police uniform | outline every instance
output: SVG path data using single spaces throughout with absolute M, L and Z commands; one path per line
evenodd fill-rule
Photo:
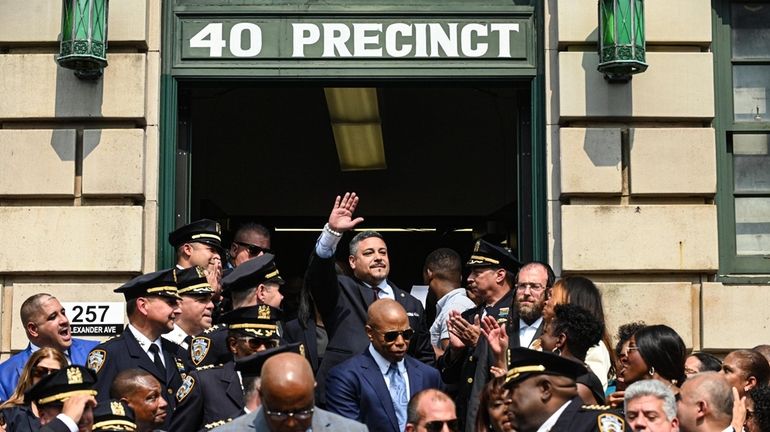
M 234 292 L 247 290 L 268 282 L 281 285 L 285 283 L 275 265 L 275 256 L 271 254 L 264 254 L 243 263 L 222 279 L 223 296 L 228 297 Z M 231 360 L 232 356 L 226 343 L 228 329 L 224 314 L 220 319 L 218 324 L 192 339 L 189 348 L 189 359 L 195 367 L 221 364 Z M 279 336 L 283 334 L 280 323 L 278 323 L 278 332 Z
M 489 379 L 489 371 L 493 363 L 493 355 L 484 336 L 480 335 L 476 347 L 466 347 L 452 361 L 449 348 L 437 363 L 444 382 L 453 386 L 455 399 L 467 401 L 467 404 L 458 404 L 458 418 L 464 426 L 466 431 L 472 431 L 475 426 L 475 420 L 479 406 L 480 396 Z M 507 249 L 492 244 L 484 240 L 478 240 L 474 246 L 474 252 L 465 267 L 484 267 L 503 268 L 510 272 L 516 272 L 521 265 Z M 462 317 L 468 322 L 473 323 L 476 315 L 480 317 L 487 315 L 494 316 L 503 328 L 508 327 L 507 323 L 512 320 L 518 323 L 518 318 L 513 315 L 514 290 L 510 290 L 492 306 L 479 305 L 462 313 Z M 518 336 L 518 330 L 515 338 L 509 338 L 511 346 L 517 346 Z
M 180 296 L 203 297 L 210 299 L 214 292 L 204 273 L 203 268 L 197 266 L 186 269 L 173 269 L 177 283 L 178 293 Z M 193 335 L 188 335 L 182 328 L 175 324 L 175 328 L 170 332 L 162 335 L 162 337 L 176 344 L 175 357 L 183 363 L 183 372 L 186 373 L 197 367 L 193 363 L 189 354 L 190 346 Z
M 175 402 L 174 394 L 182 382 L 180 368 L 174 355 L 177 345 L 163 338 L 158 338 L 161 346 L 159 353 L 163 358 L 164 371 L 160 370 L 150 357 L 144 346 L 139 342 L 130 329 L 127 327 L 121 334 L 102 343 L 92 350 L 88 356 L 87 365 L 97 373 L 97 383 L 95 387 L 99 393 L 98 399 L 101 403 L 109 400 L 109 390 L 117 373 L 127 369 L 138 368 L 146 371 L 153 375 L 160 383 L 163 397 L 168 403 L 168 412 L 165 425 L 168 425 L 173 417 Z M 180 299 L 172 270 L 163 270 L 136 277 L 114 291 L 123 293 L 127 301 L 140 297 L 155 296 Z
M 176 394 L 177 408 L 170 430 L 175 431 L 192 431 L 205 430 L 205 425 L 226 418 L 236 418 L 242 411 L 244 404 L 242 381 L 235 369 L 234 357 L 231 353 L 229 361 L 222 365 L 209 365 L 198 368 L 187 375 Z M 227 324 L 229 333 L 267 340 L 277 340 L 277 323 L 279 310 L 266 305 L 260 305 L 235 309 L 222 317 Z
M 170 233 L 168 237 L 169 244 L 176 249 L 186 243 L 200 243 L 209 245 L 213 247 L 219 252 L 223 262 L 225 258 L 225 251 L 221 241 L 221 225 L 215 221 L 207 219 L 201 219 L 181 227 Z
M 93 387 L 96 382 L 96 376 L 94 372 L 82 366 L 72 365 L 43 377 L 37 384 L 25 392 L 24 400 L 35 404 L 42 409 L 49 404 L 60 404 L 75 395 L 85 395 L 96 396 L 97 392 Z M 70 432 L 70 427 L 58 417 L 39 429 L 42 432 Z M 74 419 L 70 419 L 74 425 Z
M 137 429 L 133 410 L 124 402 L 119 400 L 111 400 L 106 403 L 99 404 L 94 410 L 94 421 L 92 429 L 93 432 L 131 432 Z
M 529 415 L 538 416 L 545 414 L 550 414 L 549 418 L 539 426 L 549 432 L 622 432 L 626 430 L 627 425 L 621 413 L 612 409 L 608 406 L 593 405 L 589 406 L 583 406 L 581 398 L 577 395 L 561 404 L 559 408 L 550 413 L 537 412 L 535 408 L 524 412 L 513 412 L 513 418 L 525 418 Z M 522 348 L 512 348 L 510 352 L 511 358 L 511 367 L 507 372 L 504 386 L 511 387 L 513 392 L 517 392 L 517 384 L 539 375 L 556 375 L 569 378 L 574 382 L 580 376 L 587 372 L 586 367 L 582 364 L 554 354 Z

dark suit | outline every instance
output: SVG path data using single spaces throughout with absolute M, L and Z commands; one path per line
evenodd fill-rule
M 12 395 L 15 389 L 22 370 L 32 353 L 31 345 L 28 344 L 26 349 L 14 355 L 0 365 L 0 401 L 5 401 Z M 70 361 L 74 365 L 85 365 L 88 353 L 100 342 L 76 338 L 72 338 L 72 343 L 69 350 Z
M 610 432 L 629 429 L 622 414 L 618 411 L 605 406 L 584 406 L 582 401 L 578 395 L 572 399 L 570 404 L 564 410 L 550 431 L 555 432 Z
M 475 426 L 475 421 L 481 394 L 490 377 L 490 368 L 493 364 L 494 357 L 485 337 L 480 335 L 477 345 L 471 348 L 465 347 L 454 360 L 450 360 L 450 349 L 437 361 L 442 377 L 446 383 L 456 385 L 456 400 L 468 402 L 457 404 L 458 418 L 463 424 L 466 431 L 472 431 Z M 509 337 L 509 347 L 519 347 L 519 319 L 514 310 L 514 292 L 512 289 L 494 305 L 486 309 L 488 314 L 496 317 L 501 326 L 504 326 Z M 482 316 L 485 308 L 483 304 L 462 313 L 463 318 L 472 323 L 476 315 Z M 543 332 L 542 324 L 537 330 L 535 338 L 539 337 Z
M 316 407 L 315 407 L 311 428 L 313 432 L 366 432 L 368 428 L 364 425 Z M 249 414 L 240 417 L 231 422 L 213 429 L 214 432 L 242 432 L 247 431 L 266 432 L 270 432 L 267 422 L 261 408 Z
M 39 429 L 39 432 L 70 432 L 69 428 L 64 422 L 57 418 L 54 418 L 53 420 Z
M 363 353 L 353 357 L 330 370 L 326 385 L 326 400 L 329 411 L 366 424 L 371 431 L 400 432 L 397 418 L 390 394 L 381 371 L 371 353 L 366 349 Z M 434 368 L 407 356 L 405 362 L 409 383 L 410 399 L 415 393 L 428 388 L 443 388 L 439 372 Z
M 177 393 L 176 399 L 178 403 L 170 431 L 189 431 L 204 430 L 205 425 L 224 418 L 236 418 L 244 407 L 244 396 L 240 380 L 235 368 L 235 363 L 231 361 L 223 365 L 212 367 L 205 367 L 192 371 L 184 380 L 184 384 Z
M 303 343 L 306 350 L 305 355 L 312 367 L 314 374 L 318 371 L 319 364 L 317 334 L 317 326 L 314 319 L 309 319 L 302 325 L 297 318 L 285 323 L 284 328 L 284 338 L 287 343 Z
M 30 405 L 19 405 L 15 406 L 10 406 L 0 410 L 0 416 L 3 416 L 6 431 L 13 432 L 37 432 L 40 428 L 40 420 L 32 411 Z
M 333 258 L 320 258 L 314 251 L 311 256 L 305 279 L 306 286 L 310 289 L 317 308 L 321 316 L 329 338 L 329 342 L 317 374 L 318 385 L 316 391 L 318 404 L 324 406 L 325 381 L 330 369 L 356 354 L 364 351 L 369 343 L 365 330 L 368 308 L 374 300 L 373 290 L 362 282 L 343 275 L 338 276 L 335 271 Z M 408 354 L 425 363 L 433 364 L 435 360 L 423 306 L 418 300 L 388 281 L 388 285 L 393 288 L 395 300 L 403 306 L 407 313 L 411 328 L 416 332 L 410 344 Z
M 88 367 L 94 369 L 97 373 L 97 382 L 93 388 L 98 392 L 97 397 L 98 403 L 106 403 L 110 399 L 109 390 L 116 375 L 121 371 L 133 368 L 138 368 L 146 371 L 153 375 L 160 383 L 162 396 L 168 403 L 168 414 L 163 428 L 167 428 L 174 416 L 174 409 L 176 405 L 175 393 L 181 384 L 182 380 L 173 354 L 176 344 L 160 337 L 165 368 L 165 373 L 161 373 L 145 351 L 141 347 L 131 331 L 127 326 L 121 335 L 108 340 L 94 348 L 89 355 Z M 95 367 L 92 361 L 103 355 L 103 361 L 100 367 Z

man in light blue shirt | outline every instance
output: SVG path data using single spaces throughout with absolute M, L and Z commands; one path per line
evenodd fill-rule
M 459 288 L 462 276 L 462 263 L 459 254 L 454 250 L 447 248 L 439 248 L 430 253 L 426 258 L 423 273 L 424 280 L 438 300 L 436 306 L 436 318 L 430 328 L 431 343 L 438 359 L 442 355 L 449 341 L 449 333 L 447 322 L 450 311 L 463 312 L 475 306 L 474 302 L 469 299 L 464 288 Z

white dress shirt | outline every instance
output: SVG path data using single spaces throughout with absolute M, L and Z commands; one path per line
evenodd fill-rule
M 530 325 L 520 319 L 519 322 L 519 335 L 520 347 L 528 348 L 531 344 L 538 329 L 543 322 L 543 318 L 541 317 L 534 322 Z
M 556 423 L 563 412 L 572 401 L 570 400 L 565 403 L 544 422 L 536 432 L 549 432 Z
M 165 359 L 162 354 L 163 352 L 161 342 L 161 337 L 157 338 L 155 341 L 151 341 L 146 337 L 137 329 L 129 323 L 127 327 L 131 332 L 141 347 L 145 352 L 150 360 L 154 362 L 154 354 L 149 351 L 150 346 L 154 344 L 158 346 L 160 355 L 161 362 L 165 365 Z

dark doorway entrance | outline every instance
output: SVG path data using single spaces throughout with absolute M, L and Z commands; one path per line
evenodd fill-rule
M 530 85 L 495 82 L 408 83 L 404 81 L 354 84 L 376 88 L 387 169 L 342 172 L 323 87 L 339 87 L 339 83 L 265 84 L 231 82 L 180 84 L 177 176 L 177 224 L 204 217 L 219 220 L 226 229 L 235 230 L 242 222 L 257 221 L 274 230 L 273 243 L 281 271 L 289 277 L 302 275 L 312 246 L 337 194 L 355 190 L 362 198 L 357 213 L 366 219 L 362 228 L 382 230 L 391 251 L 391 279 L 404 290 L 422 282 L 421 274 L 424 257 L 436 247 L 452 247 L 467 259 L 475 239 L 482 236 L 508 244 L 515 254 L 526 260 L 532 249 L 528 235 L 530 220 L 518 217 L 522 213 L 520 192 L 529 190 L 530 173 L 519 170 L 520 163 L 528 168 L 529 126 Z M 345 239 L 337 254 L 346 257 Z

